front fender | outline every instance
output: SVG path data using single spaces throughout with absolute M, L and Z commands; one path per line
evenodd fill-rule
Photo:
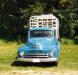
M 20 57 L 20 53 L 23 52 L 25 53 L 28 52 L 29 48 L 30 47 L 26 44 L 18 48 L 18 57 Z

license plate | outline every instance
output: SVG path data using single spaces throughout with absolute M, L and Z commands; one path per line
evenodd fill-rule
M 31 61 L 36 62 L 40 62 L 40 59 L 34 59 Z

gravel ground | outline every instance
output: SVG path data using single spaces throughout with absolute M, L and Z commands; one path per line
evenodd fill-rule
M 4 73 L 0 73 L 0 75 L 78 75 L 78 71 L 74 71 L 62 72 L 42 72 L 44 71 L 40 72 L 37 72 L 30 70 L 26 71 L 15 71 Z

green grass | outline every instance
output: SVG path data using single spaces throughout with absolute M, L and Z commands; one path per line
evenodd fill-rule
M 75 44 L 75 40 L 64 38 L 62 38 L 61 41 L 62 44 L 70 45 L 74 45 Z
M 57 67 L 53 66 L 50 67 L 49 65 L 49 67 L 35 66 L 34 65 L 30 66 L 24 66 L 26 67 L 20 66 L 12 66 L 10 65 L 14 62 L 17 55 L 17 48 L 21 45 L 19 45 L 15 42 L 5 42 L 1 40 L 0 41 L 0 71 L 3 72 L 4 70 L 4 72 L 8 71 L 19 70 L 28 70 L 43 71 L 52 71 L 50 72 L 54 71 L 58 71 L 71 70 L 78 70 L 78 45 L 63 45 L 65 44 L 61 45 L 61 50 L 59 59 L 59 63 Z

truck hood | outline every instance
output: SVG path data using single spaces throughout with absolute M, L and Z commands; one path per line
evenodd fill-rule
M 57 46 L 57 41 L 53 38 L 30 38 L 28 41 L 28 43 L 31 49 L 32 48 L 40 50 L 53 50 L 51 49 L 55 48 L 56 44 Z

